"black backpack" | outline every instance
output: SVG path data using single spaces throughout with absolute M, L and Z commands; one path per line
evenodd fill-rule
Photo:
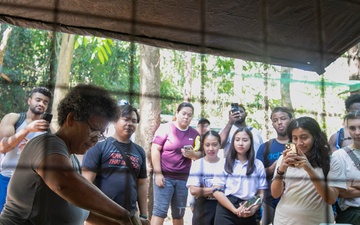
M 17 121 L 14 126 L 15 128 L 15 132 L 17 128 L 25 121 L 26 117 L 26 112 L 22 112 L 18 114 L 20 115 Z

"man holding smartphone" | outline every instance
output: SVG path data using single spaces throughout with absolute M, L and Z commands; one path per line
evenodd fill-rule
M 232 139 L 233 135 L 237 129 L 245 127 L 251 130 L 251 131 L 253 135 L 255 155 L 259 147 L 263 142 L 263 140 L 258 130 L 246 124 L 246 120 L 247 114 L 244 106 L 240 104 L 236 103 L 231 103 L 231 109 L 229 112 L 229 119 L 224 129 L 221 130 L 219 134 L 220 134 L 221 139 L 222 147 L 224 150 L 224 156 L 225 156 L 230 146 Z
M 1 212 L 5 203 L 7 192 L 7 187 L 18 161 L 21 152 L 27 142 L 31 139 L 47 131 L 50 126 L 49 122 L 44 119 L 41 119 L 41 115 L 47 110 L 52 94 L 46 87 L 36 87 L 31 91 L 27 102 L 29 107 L 26 113 L 10 113 L 4 116 L 0 124 L 0 153 L 5 155 L 4 156 L 1 161 L 0 186 L 0 212 Z

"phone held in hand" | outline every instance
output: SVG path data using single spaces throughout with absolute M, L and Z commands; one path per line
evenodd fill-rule
M 285 144 L 285 149 L 287 150 L 291 150 L 287 153 L 297 154 L 297 151 L 295 143 L 290 142 Z
M 51 123 L 51 122 L 53 115 L 49 113 L 45 112 L 40 116 L 40 119 L 44 119 L 45 120 L 49 123 Z
M 239 108 L 239 107 L 238 103 L 231 103 L 231 109 L 232 113 L 240 111 Z
M 248 200 L 247 199 L 246 207 L 249 207 L 253 205 L 255 206 L 256 205 L 260 205 L 262 202 L 261 197 L 258 195 L 257 195 L 252 198 Z
M 184 149 L 189 150 L 191 150 L 191 145 L 186 145 L 185 144 Z
M 290 151 L 286 153 L 289 154 L 294 154 L 298 155 L 298 154 L 295 143 L 290 142 L 285 144 L 285 148 L 286 150 L 290 150 Z M 295 165 L 293 166 L 297 167 L 299 164 L 296 163 L 292 165 Z

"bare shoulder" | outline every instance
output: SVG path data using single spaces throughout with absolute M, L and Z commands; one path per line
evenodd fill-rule
M 17 121 L 19 118 L 19 114 L 14 113 L 10 113 L 6 115 L 5 115 L 1 121 L 0 126 L 0 140 L 1 140 L 5 137 L 9 137 L 14 134 L 15 134 L 15 128 L 14 126 Z
M 10 126 L 8 125 L 14 126 L 15 124 L 18 120 L 20 116 L 18 113 L 10 113 L 8 114 L 7 114 L 2 118 L 0 126 Z

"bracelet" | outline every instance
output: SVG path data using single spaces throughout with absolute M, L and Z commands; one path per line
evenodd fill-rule
M 216 188 L 212 190 L 212 193 L 214 193 L 218 191 L 222 192 L 224 191 L 220 188 Z
M 145 219 L 149 218 L 145 215 L 140 214 L 140 216 L 138 217 Z
M 278 166 L 277 170 L 277 174 L 280 176 L 282 176 L 286 173 L 281 171 L 280 171 Z

